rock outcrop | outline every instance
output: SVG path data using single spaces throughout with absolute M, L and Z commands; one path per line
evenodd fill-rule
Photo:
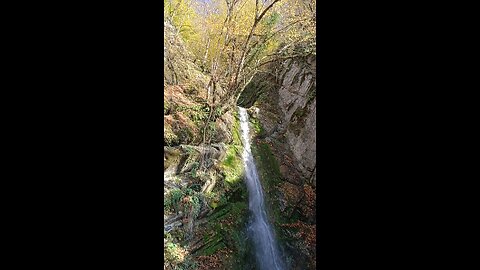
M 290 59 L 276 67 L 272 67 L 272 72 L 258 75 L 242 94 L 239 100 L 239 105 L 247 107 L 255 106 L 258 113 L 254 115 L 259 119 L 264 130 L 262 136 L 269 142 L 279 142 L 277 149 L 282 153 L 277 155 L 277 160 L 282 161 L 281 168 L 284 174 L 292 174 L 292 170 L 299 173 L 292 175 L 283 175 L 287 178 L 302 178 L 292 180 L 301 183 L 305 182 L 315 186 L 316 168 L 316 61 L 314 56 Z M 292 160 L 289 165 L 283 155 L 289 156 Z
M 280 65 L 272 65 L 268 72 L 258 74 L 242 94 L 238 101 L 239 106 L 248 107 L 252 119 L 252 123 L 257 131 L 256 149 L 254 153 L 262 180 L 275 220 L 278 220 L 277 231 L 284 238 L 283 245 L 290 262 L 290 269 L 315 269 L 315 258 L 316 212 L 315 208 L 316 164 L 316 77 L 315 56 L 288 59 Z

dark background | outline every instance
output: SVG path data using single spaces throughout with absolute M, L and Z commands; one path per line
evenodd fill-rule
M 163 24 L 161 3 L 116 2 L 85 2 L 74 4 L 24 4 L 3 9 L 12 17 L 6 19 L 4 45 L 5 83 L 3 87 L 5 175 L 2 179 L 5 202 L 4 233 L 9 239 L 6 257 L 14 258 L 15 265 L 22 269 L 27 264 L 52 268 L 93 267 L 140 269 L 159 269 L 163 265 L 162 222 L 162 152 Z M 459 252 L 467 219 L 475 213 L 461 214 L 472 202 L 458 192 L 472 190 L 467 185 L 453 186 L 458 181 L 468 179 L 466 170 L 473 162 L 461 150 L 473 151 L 467 140 L 476 125 L 466 119 L 473 114 L 474 105 L 464 105 L 471 97 L 455 92 L 461 89 L 475 89 L 464 83 L 469 69 L 459 71 L 464 65 L 454 61 L 464 59 L 465 46 L 451 48 L 459 36 L 457 27 L 448 27 L 452 21 L 431 5 L 403 4 L 326 3 L 318 2 L 318 92 L 317 138 L 319 172 L 317 177 L 318 245 L 317 262 L 321 269 L 342 269 L 350 265 L 375 269 L 456 264 L 464 262 L 469 250 Z M 439 7 L 446 11 L 452 7 Z

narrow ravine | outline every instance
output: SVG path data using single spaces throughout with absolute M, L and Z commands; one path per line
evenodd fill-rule
M 268 221 L 264 203 L 264 197 L 256 168 L 252 154 L 250 144 L 248 115 L 246 109 L 239 107 L 240 123 L 242 139 L 244 146 L 243 156 L 242 156 L 245 169 L 245 179 L 249 195 L 249 208 L 251 212 L 251 219 L 249 223 L 249 236 L 253 240 L 258 268 L 262 270 L 281 270 L 285 269 L 275 237 L 272 226 Z

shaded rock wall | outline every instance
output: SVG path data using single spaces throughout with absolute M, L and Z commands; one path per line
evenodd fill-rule
M 274 218 L 277 222 L 277 232 L 281 239 L 291 269 L 316 269 L 316 211 L 315 207 L 316 199 L 315 191 L 316 181 L 316 77 L 315 56 L 306 57 L 287 60 L 280 65 L 272 65 L 269 72 L 260 75 L 255 82 L 264 82 L 258 88 L 254 85 L 250 86 L 249 91 L 241 101 L 246 105 L 253 104 L 249 111 L 260 123 L 260 131 L 257 140 L 256 162 L 258 162 L 269 203 L 272 207 Z M 272 168 L 277 166 L 280 176 L 280 180 L 269 184 L 277 174 Z M 265 162 L 271 154 L 277 162 Z M 255 89 L 262 92 L 258 98 Z
M 256 114 L 261 123 L 263 130 L 262 136 L 268 141 L 276 144 L 277 158 L 281 163 L 281 170 L 285 177 L 300 184 L 307 183 L 315 186 L 316 170 L 316 60 L 314 56 L 290 59 L 277 66 L 271 66 L 272 72 L 259 75 L 246 90 L 239 99 L 239 105 L 249 107 L 253 105 L 258 109 Z M 265 87 L 269 91 L 262 91 Z M 263 95 L 258 97 L 259 91 Z M 290 158 L 292 162 L 287 162 Z

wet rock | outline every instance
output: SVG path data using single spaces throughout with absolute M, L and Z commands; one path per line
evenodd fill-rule
M 290 154 L 293 158 L 292 162 L 300 173 L 300 177 L 307 181 L 312 181 L 312 172 L 316 165 L 316 92 L 315 57 L 309 57 L 291 60 L 284 62 L 281 70 L 277 78 L 279 82 L 278 86 L 261 101 L 256 104 L 259 109 L 257 116 L 268 136 L 265 141 L 273 143 L 280 153 L 276 156 L 279 161 L 283 160 L 283 153 Z M 282 175 L 288 178 L 291 170 L 291 166 L 284 166 L 280 168 Z

